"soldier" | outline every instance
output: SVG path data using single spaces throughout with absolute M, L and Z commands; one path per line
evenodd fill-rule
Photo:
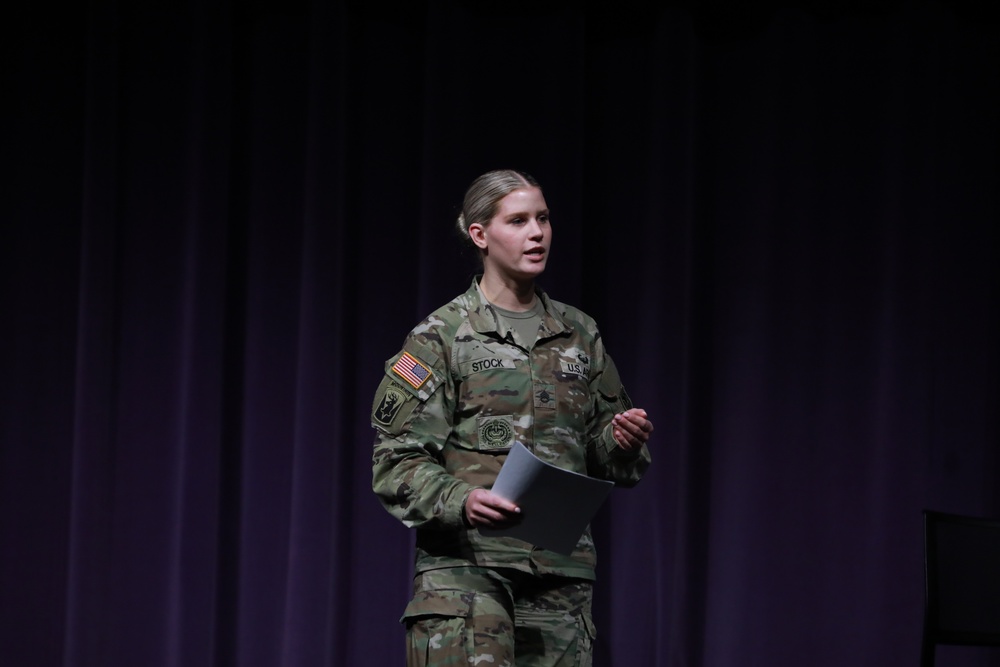
M 654 427 L 643 410 L 632 406 L 593 320 L 578 309 L 551 299 L 534 285 L 548 258 L 552 233 L 549 212 L 540 186 L 529 174 L 503 169 L 479 176 L 467 190 L 457 228 L 479 251 L 484 269 L 467 291 L 433 313 L 409 333 L 400 352 L 389 360 L 373 403 L 372 424 L 377 432 L 373 455 L 373 488 L 386 510 L 417 532 L 414 594 L 401 619 L 407 629 L 407 664 L 411 667 L 488 664 L 497 667 L 590 665 L 594 630 L 591 613 L 595 552 L 589 526 L 569 557 L 508 537 L 485 536 L 478 528 L 507 526 L 518 519 L 519 507 L 489 491 L 513 443 L 520 442 L 541 459 L 563 468 L 633 487 L 651 462 L 646 443 Z

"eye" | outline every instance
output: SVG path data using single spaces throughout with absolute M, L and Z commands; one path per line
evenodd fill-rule
M 537 216 L 538 223 L 548 223 L 549 221 L 549 216 L 547 213 L 544 213 Z
M 525 222 L 523 218 L 519 217 L 515 217 L 511 219 L 508 221 L 512 224 L 519 225 L 524 223 Z

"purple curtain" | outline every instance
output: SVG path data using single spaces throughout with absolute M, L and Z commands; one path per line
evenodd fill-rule
M 5 27 L 2 221 L 0 235 L 0 664 L 24 667 L 293 667 L 402 665 L 402 631 L 397 622 L 408 596 L 413 536 L 380 508 L 370 490 L 371 401 L 384 364 L 417 320 L 467 287 L 476 265 L 451 230 L 465 186 L 482 171 L 510 165 L 540 179 L 553 214 L 554 252 L 542 287 L 595 316 L 632 396 L 656 421 L 652 470 L 635 490 L 617 490 L 598 516 L 598 667 L 917 665 L 923 602 L 921 509 L 1000 515 L 1000 299 L 1000 132 L 1000 24 L 976 3 L 740 3 L 629 4 L 589 10 L 576 3 L 408 3 L 405 8 L 357 2 L 182 2 L 23 8 Z M 999 665 L 997 651 L 943 648 L 940 665 Z

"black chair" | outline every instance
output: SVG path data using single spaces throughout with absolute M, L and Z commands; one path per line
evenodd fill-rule
M 925 613 L 922 643 L 921 667 L 934 667 L 937 645 L 1000 646 L 1000 521 L 924 510 L 925 552 Z

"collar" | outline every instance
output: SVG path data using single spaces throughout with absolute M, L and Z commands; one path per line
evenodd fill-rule
M 475 276 L 469 289 L 465 294 L 467 301 L 469 323 L 476 332 L 486 334 L 492 333 L 501 338 L 505 336 L 509 328 L 483 294 L 479 286 L 481 274 Z M 541 337 L 548 338 L 571 332 L 573 328 L 563 317 L 554 306 L 552 302 L 544 291 L 536 287 L 536 294 L 541 301 L 544 310 L 541 316 Z

